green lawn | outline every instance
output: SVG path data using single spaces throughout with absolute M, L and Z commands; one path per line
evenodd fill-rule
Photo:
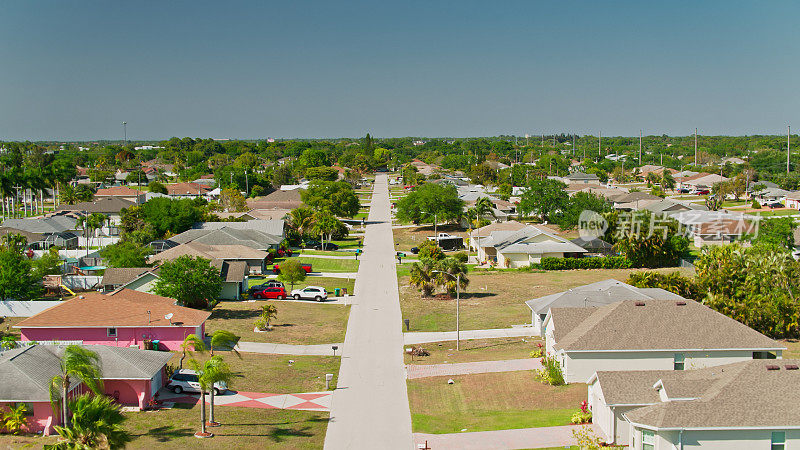
M 586 399 L 586 385 L 580 383 L 556 387 L 545 385 L 535 379 L 531 371 L 511 372 L 435 377 L 411 380 L 407 382 L 409 401 L 411 409 L 413 431 L 427 433 L 456 433 L 465 428 L 467 432 L 565 425 L 569 424 L 572 414 L 578 410 L 580 402 Z M 446 384 L 449 377 L 456 382 L 452 385 Z
M 524 337 L 526 338 L 504 338 L 461 340 L 460 345 L 460 350 L 456 352 L 456 341 L 446 341 L 421 344 L 421 346 L 429 352 L 430 356 L 421 357 L 417 356 L 413 357 L 406 353 L 404 357 L 406 364 L 431 364 L 454 363 L 482 361 L 497 361 L 501 360 L 529 358 L 530 352 L 538 348 L 537 343 L 544 343 L 540 338 Z
M 303 249 L 300 254 L 296 254 L 296 256 L 311 255 L 336 256 L 347 257 L 351 257 L 355 259 L 353 251 L 327 251 L 315 250 Z
M 242 341 L 290 344 L 322 344 L 343 342 L 349 315 L 349 305 L 332 305 L 318 304 L 312 301 L 305 302 L 295 301 L 266 301 L 260 300 L 252 302 L 239 302 L 229 301 L 221 302 L 213 309 L 211 317 L 207 323 L 207 333 L 211 334 L 214 330 L 221 329 L 227 330 L 241 336 Z M 272 321 L 273 331 L 261 333 L 254 332 L 254 322 L 260 316 L 261 305 L 272 303 L 277 307 L 278 317 Z
M 354 237 L 348 237 L 344 239 L 340 240 L 335 240 L 332 242 L 339 246 L 340 249 L 344 249 L 349 248 L 351 249 L 360 248 L 362 245 L 363 236 L 358 236 Z
M 460 310 L 461 330 L 473 329 L 504 328 L 517 324 L 531 323 L 531 310 L 524 303 L 525 301 L 566 290 L 575 287 L 611 278 L 624 282 L 629 274 L 644 269 L 609 269 L 533 272 L 521 272 L 513 269 L 506 271 L 470 271 L 467 275 L 470 281 L 466 291 L 461 293 Z M 410 331 L 455 331 L 456 298 L 423 298 L 418 289 L 410 285 L 408 276 L 400 276 L 398 281 L 402 314 L 404 319 L 410 319 Z M 683 273 L 691 273 L 692 269 L 669 268 L 656 270 L 660 272 L 679 271 Z
M 333 272 L 342 273 L 357 272 L 359 267 L 360 261 L 354 259 L 338 259 L 316 258 L 304 258 L 300 257 L 299 259 L 302 264 L 311 264 L 314 272 Z
M 800 214 L 800 211 L 793 209 L 779 209 L 777 210 L 773 210 L 757 211 L 749 213 L 751 214 L 766 217 L 785 216 L 796 215 Z

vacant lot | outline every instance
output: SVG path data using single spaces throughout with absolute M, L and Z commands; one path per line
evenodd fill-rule
M 199 405 L 177 404 L 175 408 L 151 412 L 135 412 L 126 414 L 128 419 L 123 425 L 135 439 L 126 448 L 144 448 L 149 449 L 162 447 L 179 448 L 223 449 L 289 448 L 306 449 L 319 448 L 323 446 L 329 415 L 325 413 L 302 411 L 247 408 L 223 406 L 215 407 L 215 418 L 224 425 L 209 429 L 215 436 L 209 439 L 197 439 L 193 435 L 200 427 L 200 416 Z
M 497 361 L 501 360 L 529 358 L 531 351 L 537 349 L 537 343 L 544 343 L 540 338 L 524 337 L 526 338 L 505 338 L 462 340 L 460 344 L 460 350 L 456 352 L 456 341 L 447 341 L 421 344 L 421 346 L 429 352 L 431 356 L 421 357 L 417 356 L 412 358 L 409 354 L 405 353 L 405 364 L 430 364 L 453 363 L 484 361 Z
M 359 261 L 354 258 L 350 259 L 338 259 L 316 258 L 306 258 L 300 257 L 299 259 L 302 264 L 311 264 L 313 272 L 329 272 L 350 273 L 358 271 Z
M 643 269 L 618 269 L 614 270 L 589 270 L 555 271 L 537 273 L 521 272 L 516 270 L 499 272 L 472 272 L 468 274 L 470 283 L 466 291 L 461 294 L 460 311 L 461 329 L 505 328 L 517 324 L 531 323 L 531 311 L 523 302 L 529 300 L 609 278 L 625 281 L 630 273 Z M 454 298 L 422 298 L 418 289 L 409 285 L 409 276 L 402 276 L 399 281 L 401 307 L 404 319 L 410 319 L 410 331 L 455 331 L 455 314 L 456 302 Z M 663 272 L 688 269 L 670 268 L 657 270 Z
M 349 306 L 283 301 L 270 302 L 266 301 L 255 301 L 253 302 L 221 302 L 213 309 L 211 317 L 207 323 L 207 330 L 209 334 L 218 329 L 225 329 L 242 337 L 242 341 L 293 344 L 322 344 L 343 342 L 349 314 Z M 277 307 L 278 317 L 272 321 L 273 331 L 261 333 L 254 332 L 254 323 L 261 313 L 261 306 L 271 302 Z
M 579 409 L 579 403 L 587 398 L 586 384 L 574 384 L 556 387 L 545 385 L 535 379 L 532 371 L 510 372 L 424 378 L 407 382 L 412 418 L 413 431 L 429 433 L 454 433 L 466 428 L 467 432 L 565 425 L 570 423 L 571 415 Z M 449 377 L 456 382 L 452 385 L 446 384 Z
M 422 243 L 426 241 L 428 236 L 434 236 L 436 232 L 445 232 L 455 236 L 459 236 L 464 238 L 464 245 L 467 246 L 467 231 L 455 225 L 445 225 L 439 224 L 434 232 L 434 226 L 423 226 L 408 228 L 393 228 L 395 247 L 397 251 L 408 251 L 413 247 L 419 247 Z
M 241 352 L 239 357 L 229 351 L 216 351 L 215 354 L 221 355 L 237 376 L 229 385 L 232 390 L 250 392 L 287 393 L 320 392 L 325 390 L 325 374 L 330 373 L 335 375 L 330 387 L 335 389 L 341 357 L 323 356 L 278 355 Z M 202 363 L 209 358 L 208 354 L 200 354 L 196 353 L 187 357 L 184 363 L 184 368 L 189 368 L 188 358 L 193 357 Z M 176 351 L 170 363 L 178 367 L 181 354 Z

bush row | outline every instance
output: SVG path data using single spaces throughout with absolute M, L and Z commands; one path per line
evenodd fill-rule
M 630 260 L 623 256 L 616 256 L 612 257 L 573 258 L 562 258 L 548 257 L 542 258 L 541 262 L 537 264 L 531 264 L 531 269 L 554 270 L 593 269 L 614 269 L 631 268 L 633 266 Z

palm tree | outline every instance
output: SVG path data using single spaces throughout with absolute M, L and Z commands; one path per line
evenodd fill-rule
M 646 177 L 645 180 L 647 183 L 648 187 L 653 186 L 653 185 L 658 183 L 659 182 L 659 178 L 655 173 L 651 172 L 649 172 Z
M 217 383 L 223 383 L 227 386 L 231 383 L 235 375 L 227 364 L 223 360 L 220 356 L 213 356 L 210 360 L 206 361 L 202 367 L 202 372 L 201 379 L 205 379 L 210 392 L 210 410 L 209 425 L 218 427 L 219 423 L 215 421 L 214 406 L 214 402 L 216 390 L 213 386 Z
M 423 297 L 427 297 L 431 296 L 434 290 L 435 286 L 432 272 L 434 263 L 431 259 L 424 259 L 419 262 L 413 263 L 410 269 L 410 283 L 420 289 Z
M 119 406 L 115 404 L 113 399 L 100 395 L 84 394 L 69 402 L 70 408 L 73 412 L 72 423 L 70 427 L 54 426 L 56 431 L 63 440 L 53 445 L 45 445 L 44 449 L 80 449 L 103 448 L 116 449 L 124 447 L 126 443 L 131 441 L 131 437 L 121 424 L 126 418 L 120 411 Z
M 475 206 L 473 208 L 475 212 L 477 221 L 476 226 L 480 227 L 482 218 L 489 216 L 496 219 L 496 215 L 494 211 L 494 205 L 491 200 L 487 197 L 481 197 L 476 200 Z
M 463 263 L 453 257 L 449 257 L 437 262 L 435 270 L 439 271 L 434 278 L 436 284 L 443 287 L 451 294 L 456 291 L 456 280 L 460 280 L 459 287 L 462 292 L 469 285 L 469 280 L 466 276 L 467 272 L 467 266 Z
M 69 424 L 67 397 L 70 386 L 73 381 L 79 381 L 86 385 L 92 392 L 99 395 L 102 391 L 101 370 L 99 366 L 99 355 L 89 349 L 76 345 L 70 345 L 65 350 L 60 363 L 60 373 L 52 378 L 50 384 L 50 400 L 54 411 L 60 406 L 64 426 L 68 428 Z
M 676 182 L 671 173 L 664 167 L 662 174 L 661 182 L 661 186 L 665 191 L 670 190 L 675 190 Z
M 339 227 L 339 222 L 334 215 L 327 211 L 320 211 L 314 215 L 313 224 L 311 231 L 316 234 L 320 234 L 321 238 L 322 248 L 324 249 L 325 238 L 327 234 L 329 242 L 332 238 L 332 237 Z
M 182 351 L 182 355 L 179 361 L 179 368 L 182 369 L 184 360 L 187 356 L 187 352 L 191 353 L 192 351 L 201 352 L 201 353 L 206 351 L 206 347 L 204 341 L 200 337 L 195 334 L 191 334 L 186 336 L 180 347 Z
M 228 349 L 237 355 L 240 356 L 235 347 L 241 337 L 227 330 L 218 329 L 213 332 L 210 339 L 210 354 L 213 358 L 215 348 L 223 348 Z
M 293 210 L 289 214 L 289 223 L 291 227 L 301 235 L 308 233 L 314 222 L 314 211 L 308 208 L 298 208 Z
M 201 432 L 194 434 L 199 437 L 210 437 L 214 435 L 206 431 L 207 422 L 206 421 L 206 392 L 211 391 L 212 399 L 214 394 L 214 384 L 217 382 L 232 379 L 233 375 L 230 369 L 220 356 L 214 356 L 201 365 L 197 360 L 191 359 L 189 362 L 193 370 L 197 371 L 201 395 L 200 407 L 201 413 Z
M 76 194 L 75 189 L 72 185 L 68 184 L 64 184 L 63 188 L 59 190 L 60 202 L 66 203 L 67 205 L 71 205 L 76 204 L 78 200 Z

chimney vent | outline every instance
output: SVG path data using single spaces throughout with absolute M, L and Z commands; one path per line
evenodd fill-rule
M 686 302 L 684 301 L 677 301 L 676 304 L 678 306 L 685 306 L 686 304 Z
M 767 365 L 766 368 L 769 371 L 780 370 L 780 367 L 777 365 Z
M 645 302 L 641 301 L 636 301 L 635 304 L 635 306 L 645 306 Z
M 786 370 L 798 370 L 798 365 L 792 364 L 788 364 L 784 366 Z

